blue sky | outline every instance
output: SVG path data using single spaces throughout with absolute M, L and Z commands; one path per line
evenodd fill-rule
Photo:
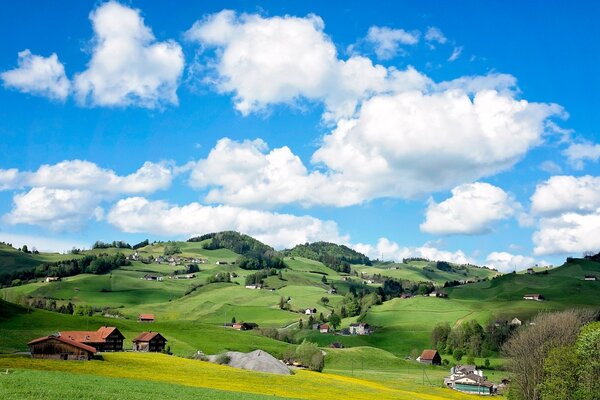
M 179 239 L 213 230 L 240 229 L 279 248 L 306 241 L 327 240 L 349 244 L 373 257 L 392 259 L 415 256 L 491 265 L 505 271 L 537 263 L 559 263 L 567 255 L 600 250 L 599 129 L 595 116 L 600 104 L 598 74 L 600 29 L 596 23 L 600 6 L 591 2 L 570 7 L 560 3 L 480 2 L 378 2 L 366 6 L 361 2 L 221 2 L 173 5 L 167 2 L 32 2 L 6 5 L 0 16 L 0 52 L 0 240 L 52 249 L 91 245 L 95 240 Z

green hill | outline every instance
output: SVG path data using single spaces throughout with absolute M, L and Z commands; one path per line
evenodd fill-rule
M 317 242 L 313 243 L 300 244 L 291 249 L 284 250 L 280 253 L 288 257 L 302 257 L 327 263 L 326 261 L 330 259 L 334 259 L 342 262 L 346 262 L 350 264 L 361 264 L 370 265 L 371 263 L 369 258 L 363 254 L 356 251 L 346 246 L 327 242 Z

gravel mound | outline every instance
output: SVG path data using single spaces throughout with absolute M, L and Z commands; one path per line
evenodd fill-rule
M 234 352 L 230 352 L 224 353 L 230 358 L 230 362 L 226 365 L 237 368 L 262 372 L 290 375 L 292 372 L 285 364 L 266 352 L 261 350 L 256 350 L 250 353 Z M 208 357 L 210 362 L 215 362 L 218 356 L 219 355 L 212 355 Z

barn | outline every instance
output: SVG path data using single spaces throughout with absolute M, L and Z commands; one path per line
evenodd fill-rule
M 71 340 L 67 339 L 56 334 L 34 339 L 28 343 L 29 349 L 33 358 L 64 360 L 90 360 L 96 351 L 96 348 Z
M 103 326 L 96 331 L 62 331 L 58 333 L 59 336 L 66 339 L 94 347 L 98 352 L 123 351 L 123 345 L 124 335 L 115 327 Z
M 417 360 L 418 361 L 425 364 L 437 365 L 441 365 L 442 360 L 440 354 L 435 350 L 424 350 L 421 355 Z
M 137 337 L 133 341 L 133 350 L 143 352 L 162 352 L 165 348 L 167 340 L 159 333 L 150 331 L 151 332 L 143 332 Z

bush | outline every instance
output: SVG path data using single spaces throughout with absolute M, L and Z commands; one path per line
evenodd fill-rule
M 231 360 L 231 357 L 225 353 L 222 353 L 217 356 L 215 360 L 216 363 L 222 365 L 228 365 Z

